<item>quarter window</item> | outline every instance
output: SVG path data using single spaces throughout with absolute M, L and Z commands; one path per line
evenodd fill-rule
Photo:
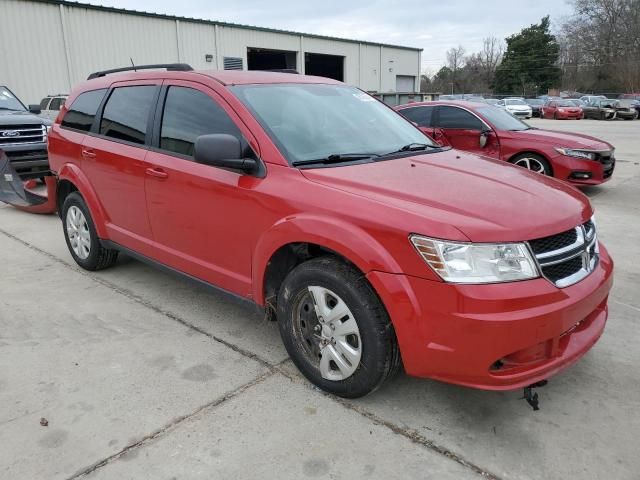
M 482 122 L 474 115 L 460 108 L 454 107 L 443 106 L 439 108 L 438 121 L 438 126 L 442 128 L 476 130 L 482 130 Z
M 207 134 L 230 134 L 241 139 L 241 134 L 238 128 L 224 110 L 209 96 L 198 90 L 185 87 L 172 86 L 168 90 L 163 113 L 160 138 L 160 149 L 188 156 L 193 156 L 196 137 Z
M 89 132 L 93 123 L 97 111 L 107 90 L 101 89 L 82 93 L 76 98 L 65 115 L 60 126 L 85 132 Z
M 404 116 L 411 121 L 416 123 L 419 127 L 427 127 L 431 126 L 431 120 L 433 109 L 433 107 L 411 107 L 400 111 Z
M 144 144 L 147 131 L 147 127 L 150 110 L 154 104 L 156 90 L 156 86 L 132 86 L 115 88 L 106 103 L 100 125 L 100 134 L 113 138 L 139 144 Z

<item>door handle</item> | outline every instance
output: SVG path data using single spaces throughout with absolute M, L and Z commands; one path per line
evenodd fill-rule
M 157 167 L 153 167 L 151 168 L 147 168 L 146 170 L 146 174 L 153 177 L 161 179 L 165 179 L 168 178 L 168 173 L 163 170 L 163 169 Z
M 96 158 L 96 154 L 93 150 L 89 149 L 84 149 L 84 147 L 81 151 L 81 154 L 83 158 L 92 159 Z

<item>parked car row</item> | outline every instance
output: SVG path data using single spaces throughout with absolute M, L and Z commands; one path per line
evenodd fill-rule
M 121 252 L 216 288 L 259 306 L 269 318 L 276 319 L 288 354 L 302 374 L 321 389 L 345 397 L 357 397 L 373 391 L 402 366 L 408 374 L 481 389 L 504 390 L 525 387 L 525 397 L 535 406 L 531 388 L 574 363 L 594 345 L 605 328 L 614 264 L 599 239 L 593 209 L 587 197 L 568 184 L 597 184 L 609 179 L 615 165 L 613 146 L 594 138 L 534 129 L 506 110 L 510 105 L 517 116 L 529 116 L 520 102 L 505 102 L 505 108 L 471 101 L 446 101 L 405 105 L 395 111 L 364 92 L 332 79 L 283 73 L 232 70 L 195 72 L 186 64 L 124 68 L 98 72 L 72 90 L 47 136 L 52 190 L 70 255 L 79 266 L 91 272 L 113 266 Z

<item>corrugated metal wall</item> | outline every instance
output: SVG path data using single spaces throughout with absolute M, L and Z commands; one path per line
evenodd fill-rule
M 223 56 L 243 58 L 243 67 L 247 69 L 247 47 L 293 51 L 297 53 L 297 69 L 304 74 L 304 52 L 345 56 L 344 67 L 345 82 L 370 91 L 395 92 L 395 75 L 415 76 L 417 89 L 419 85 L 420 51 L 347 41 L 318 38 L 284 32 L 280 33 L 222 25 L 191 22 L 187 20 L 168 19 L 64 5 L 33 2 L 26 0 L 0 0 L 0 84 L 6 84 L 26 103 L 38 103 L 42 97 L 48 94 L 69 92 L 74 84 L 85 79 L 92 71 L 129 65 L 131 57 L 136 64 L 187 62 L 197 69 L 211 69 L 222 68 Z M 212 61 L 205 61 L 208 54 Z

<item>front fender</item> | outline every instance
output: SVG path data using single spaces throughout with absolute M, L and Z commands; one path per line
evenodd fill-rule
M 58 182 L 66 180 L 72 183 L 77 189 L 82 196 L 90 211 L 98 236 L 103 239 L 107 239 L 108 237 L 106 226 L 108 219 L 107 215 L 86 175 L 75 164 L 67 163 L 58 170 Z
M 401 269 L 397 262 L 377 240 L 363 229 L 346 221 L 326 216 L 311 214 L 297 214 L 280 220 L 262 234 L 257 243 L 252 260 L 252 273 L 253 299 L 260 305 L 264 305 L 264 290 L 265 274 L 269 260 L 278 249 L 288 244 L 295 243 L 313 243 L 336 252 L 355 264 L 365 275 L 371 271 L 381 271 L 391 273 L 400 273 Z

